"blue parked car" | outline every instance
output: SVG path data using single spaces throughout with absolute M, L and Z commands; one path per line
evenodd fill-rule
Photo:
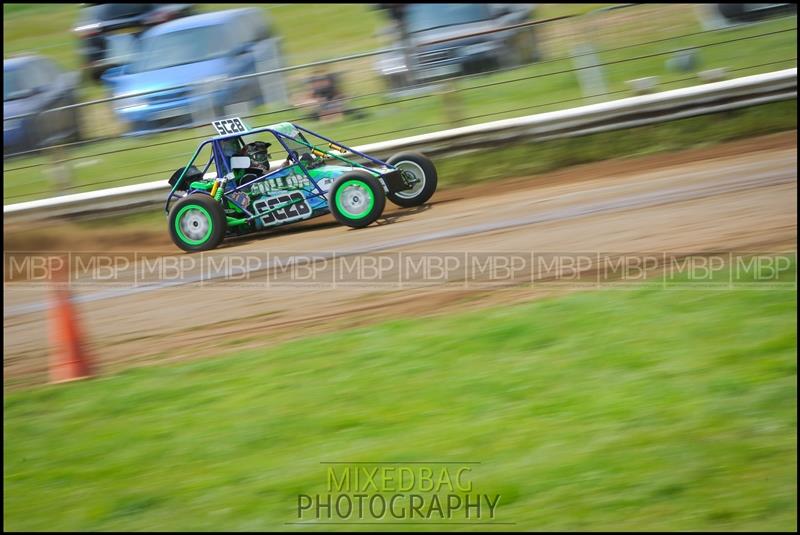
M 79 18 L 73 30 L 79 39 L 79 52 L 83 59 L 84 67 L 93 80 L 97 81 L 106 70 L 126 63 L 125 56 L 130 46 L 136 39 L 137 35 L 156 25 L 170 20 L 195 14 L 195 7 L 191 4 L 108 3 L 104 4 L 82 4 L 79 13 Z
M 113 102 L 116 115 L 126 126 L 128 132 L 140 133 L 206 123 L 226 113 L 236 114 L 267 102 L 286 102 L 286 94 L 282 76 L 278 74 L 226 82 L 227 78 L 276 69 L 283 66 L 280 51 L 280 38 L 276 36 L 261 9 L 246 8 L 207 13 L 178 19 L 157 26 L 140 35 L 136 56 L 130 64 L 111 69 L 101 78 L 110 86 L 114 96 L 133 95 Z M 155 91 L 138 97 L 134 94 L 149 91 Z
M 80 82 L 80 74 L 76 72 L 65 72 L 60 69 L 49 59 L 35 55 L 28 55 L 4 60 L 3 65 L 4 104 L 3 108 L 4 140 L 3 151 L 4 155 L 41 148 L 52 145 L 80 140 L 80 131 L 78 117 L 78 108 L 50 112 L 49 110 L 78 102 L 77 90 Z M 15 119 L 10 117 L 27 114 L 34 114 Z

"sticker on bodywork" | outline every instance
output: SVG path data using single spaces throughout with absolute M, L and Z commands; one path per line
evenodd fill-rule
M 268 210 L 274 210 L 258 218 L 264 227 L 308 218 L 312 215 L 312 211 L 302 192 L 298 191 L 294 191 L 267 197 L 260 198 L 253 203 L 253 209 L 258 213 L 264 212 Z

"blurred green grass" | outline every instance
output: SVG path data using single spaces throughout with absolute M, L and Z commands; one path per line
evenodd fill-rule
M 628 158 L 709 146 L 738 139 L 797 129 L 797 100 L 789 100 L 719 113 L 676 120 L 668 122 L 582 136 L 538 142 L 526 141 L 492 150 L 491 165 L 486 165 L 487 154 L 483 151 L 436 160 L 442 186 L 462 185 L 517 176 L 530 176 L 570 166 L 618 158 Z
M 365 118 L 326 123 L 303 121 L 304 125 L 347 143 L 357 145 L 492 120 L 576 106 L 595 101 L 583 99 L 574 71 L 539 77 L 545 74 L 571 70 L 572 60 L 559 60 L 522 67 L 509 72 L 486 75 L 455 82 L 454 113 L 446 111 L 440 90 L 427 98 L 397 103 L 377 95 L 353 101 L 352 106 L 380 106 L 367 109 Z M 4 162 L 3 189 L 5 204 L 60 194 L 164 179 L 189 158 L 200 140 L 179 141 L 212 133 L 207 126 L 195 129 L 137 138 L 111 140 L 76 149 L 66 154 L 71 158 L 72 188 L 66 191 L 55 186 L 49 163 L 52 156 L 19 158 Z M 735 77 L 796 66 L 796 16 L 601 54 L 602 61 L 610 62 L 771 32 L 781 33 L 699 49 L 700 69 L 727 67 Z M 380 14 L 364 5 L 279 5 L 265 8 L 285 35 L 286 47 L 293 59 L 304 53 L 309 61 L 331 57 L 330 47 L 326 43 L 337 42 L 336 55 L 368 50 L 382 44 L 371 35 L 381 23 Z M 630 16 L 623 10 L 614 13 L 600 29 L 572 18 L 544 35 L 550 59 L 563 56 L 576 41 L 574 35 L 589 35 L 602 50 L 701 30 L 693 11 L 672 6 L 648 6 L 649 10 L 665 9 L 667 14 L 663 25 L 637 24 L 642 15 Z M 665 65 L 670 55 L 662 55 L 611 65 L 604 70 L 610 93 L 604 100 L 630 95 L 626 80 L 648 76 L 659 76 L 664 90 L 698 84 L 695 74 L 670 72 Z M 349 95 L 381 90 L 380 82 L 370 73 L 368 62 L 344 77 Z M 253 127 L 298 118 L 306 113 L 300 109 L 248 119 Z M 33 41 L 12 33 L 3 41 L 13 49 Z M 565 7 L 542 7 L 539 17 L 564 14 Z M 530 79 L 478 89 L 475 87 L 519 78 Z M 42 32 L 51 39 L 64 32 L 44 31 L 50 26 L 43 24 Z M 109 125 L 109 112 L 105 113 L 96 124 Z M 308 39 L 308 28 L 320 28 L 314 39 Z M 63 18 L 68 8 L 62 7 L 61 16 L 52 15 L 53 21 Z M 275 108 L 261 108 L 256 112 L 263 113 Z M 12 31 L 16 29 L 12 21 L 6 21 Z M 352 30 L 358 20 L 358 30 Z
M 196 362 L 140 368 L 90 381 L 11 393 L 4 397 L 4 528 L 10 530 L 282 530 L 294 519 L 298 494 L 325 492 L 325 461 L 440 460 L 480 461 L 471 474 L 476 492 L 501 495 L 496 521 L 515 522 L 511 530 L 793 530 L 797 523 L 796 354 L 797 289 L 681 289 L 657 283 L 634 290 L 589 291 L 518 305 L 422 319 L 407 319 L 276 345 Z M 795 262 L 782 280 L 796 281 Z M 441 526 L 413 525 L 403 529 L 445 529 Z

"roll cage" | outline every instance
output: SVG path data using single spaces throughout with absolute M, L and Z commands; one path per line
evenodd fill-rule
M 238 209 L 244 217 L 239 218 L 227 217 L 227 223 L 231 226 L 240 225 L 303 200 L 284 203 L 256 214 L 238 201 L 233 194 L 248 188 L 254 183 L 268 180 L 288 167 L 296 166 L 311 183 L 314 190 L 309 198 L 325 196 L 324 192 L 301 159 L 296 144 L 306 148 L 313 154 L 321 158 L 329 157 L 366 171 L 377 177 L 391 178 L 395 181 L 402 180 L 400 173 L 393 165 L 353 149 L 312 131 L 291 123 L 280 123 L 275 125 L 253 129 L 246 132 L 216 136 L 201 143 L 179 177 L 173 185 L 165 203 L 165 211 L 169 213 L 170 204 L 183 182 L 187 173 L 205 146 L 211 144 L 212 154 L 202 171 L 204 176 L 213 163 L 216 169 L 216 182 L 210 193 L 205 190 L 186 188 L 188 194 L 196 192 L 210 194 L 218 201 L 225 200 Z M 235 142 L 239 149 L 244 146 L 243 137 L 261 133 L 271 133 L 278 141 L 286 152 L 288 165 L 236 185 L 233 189 L 226 191 L 224 187 L 218 187 L 219 181 L 231 173 L 230 160 L 232 154 L 227 154 L 224 145 L 227 140 Z M 343 155 L 348 153 L 352 153 L 382 167 L 382 172 L 354 161 Z M 305 135 L 322 140 L 321 144 L 311 144 Z

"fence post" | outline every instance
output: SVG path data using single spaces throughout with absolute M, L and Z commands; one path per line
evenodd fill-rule
M 56 145 L 48 150 L 51 163 L 49 171 L 53 187 L 56 192 L 60 193 L 66 190 L 71 184 L 71 168 L 70 163 L 66 161 L 67 155 L 66 148 L 62 145 Z
M 220 82 L 212 78 L 204 83 L 192 86 L 191 91 L 194 98 L 194 104 L 191 105 L 191 114 L 193 122 L 193 126 L 197 126 L 205 124 L 209 124 L 218 117 L 216 117 L 218 110 L 215 110 L 215 90 Z
M 278 72 L 268 75 L 262 75 L 257 77 L 262 99 L 264 105 L 279 105 L 284 106 L 288 104 L 289 100 L 285 76 L 283 72 Z M 262 56 L 256 66 L 256 72 L 262 72 L 280 69 L 284 67 L 284 61 L 281 44 L 279 38 L 272 39 L 262 52 Z
M 447 123 L 453 126 L 458 126 L 462 121 L 462 101 L 461 96 L 457 88 L 455 82 L 451 79 L 449 79 L 444 82 L 444 89 L 441 93 L 444 112 Z
M 573 63 L 577 71 L 577 75 L 580 85 L 583 97 L 590 100 L 594 100 L 597 95 L 601 95 L 607 91 L 603 68 L 600 64 L 601 62 L 593 46 L 588 43 L 583 43 L 573 47 Z

